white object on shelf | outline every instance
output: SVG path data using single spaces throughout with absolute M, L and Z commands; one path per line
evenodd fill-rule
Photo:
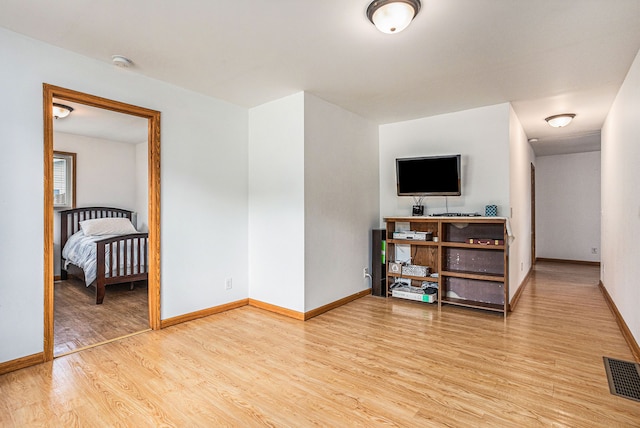
M 402 266 L 402 274 L 405 275 L 414 276 L 425 277 L 428 275 L 429 271 L 429 267 L 416 265 L 406 265 Z
M 392 297 L 396 297 L 411 300 L 424 302 L 428 303 L 432 303 L 436 302 L 436 294 L 424 294 L 414 293 L 406 291 L 396 290 L 392 290 Z

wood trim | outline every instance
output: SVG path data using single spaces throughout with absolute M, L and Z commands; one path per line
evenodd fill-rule
M 621 315 L 603 283 L 599 281 L 598 285 L 609 307 L 615 318 L 621 332 L 630 349 L 632 354 L 637 362 L 640 362 L 640 347 L 635 339 L 628 326 Z
M 252 299 L 248 299 L 250 306 L 259 308 L 265 310 L 292 318 L 302 321 L 306 320 L 305 319 L 305 315 L 304 313 L 285 308 L 267 303 L 258 300 Z
M 533 272 L 533 268 L 531 266 L 524 278 L 510 302 L 509 307 L 509 312 L 514 310 L 526 287 L 527 286 Z
M 329 311 L 343 305 L 360 298 L 371 294 L 371 289 L 366 289 L 359 292 L 336 301 L 312 310 L 304 313 L 304 321 L 314 317 Z
M 44 320 L 43 361 L 49 361 L 53 359 L 54 347 L 54 289 L 53 278 L 54 274 L 53 227 L 54 223 L 53 194 L 53 119 L 52 115 L 53 87 L 43 83 L 43 110 L 44 132 L 44 163 L 43 167 L 44 173 L 44 226 Z
M 1 375 L 24 368 L 36 365 L 45 362 L 44 353 L 38 353 L 34 354 L 9 361 L 0 363 L 0 375 Z
M 304 313 L 274 305 L 253 299 L 249 299 L 249 305 L 255 307 L 282 315 L 299 320 L 304 321 L 336 308 L 367 295 L 371 294 L 371 288 L 366 289 L 328 304 Z
M 72 198 L 71 209 L 75 209 L 76 207 L 77 182 L 76 178 L 77 172 L 77 154 L 73 152 L 58 151 L 54 150 L 53 153 L 54 155 L 58 154 L 59 155 L 68 156 L 72 158 L 72 172 L 71 170 L 72 176 L 71 182 L 72 192 Z
M 166 319 L 161 321 L 161 328 L 164 328 L 212 315 L 245 306 L 249 304 L 249 299 L 243 299 L 237 301 L 206 309 L 181 315 L 176 317 Z
M 544 262 L 565 263 L 576 264 L 592 266 L 600 266 L 601 264 L 600 262 L 586 261 L 575 260 L 563 259 L 547 258 L 543 258 L 537 257 L 535 262 Z
M 149 293 L 148 297 L 150 327 L 154 330 L 162 328 L 160 307 L 161 261 L 161 235 L 160 231 L 161 217 L 161 130 L 161 113 L 156 111 L 149 111 L 148 124 L 148 205 L 149 242 L 148 259 L 149 268 L 148 273 Z
M 364 296 L 371 294 L 371 289 L 367 289 L 305 313 L 300 312 L 278 306 L 253 299 L 244 299 L 214 307 L 190 313 L 167 319 L 161 321 L 161 328 L 165 328 L 171 326 L 215 314 L 242 307 L 247 305 L 282 315 L 299 320 L 304 321 L 357 299 Z
M 161 113 L 157 111 L 88 94 L 52 85 L 43 83 L 44 160 L 44 322 L 44 360 L 48 361 L 53 359 L 54 318 L 53 311 L 53 213 L 53 169 L 51 160 L 53 156 L 53 127 L 52 108 L 53 98 L 75 102 L 99 108 L 145 118 L 148 120 L 148 195 L 149 210 L 148 214 L 149 226 L 149 267 L 148 276 L 149 324 L 153 330 L 161 329 L 160 308 L 160 262 L 161 258 L 160 231 L 160 134 Z
M 145 333 L 152 331 L 149 327 L 148 329 L 143 330 L 121 336 L 94 344 L 71 350 L 71 351 L 56 355 L 56 358 L 62 357 L 82 351 L 113 342 L 140 334 Z

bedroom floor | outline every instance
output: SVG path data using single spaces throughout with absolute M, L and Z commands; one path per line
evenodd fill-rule
M 103 304 L 95 305 L 95 287 L 85 287 L 82 281 L 75 279 L 69 279 L 64 281 L 56 281 L 54 287 L 54 355 L 58 356 L 79 349 L 145 330 L 149 329 L 147 297 L 147 285 L 143 282 L 136 282 L 133 290 L 130 290 L 130 284 L 116 284 L 107 286 L 106 295 Z

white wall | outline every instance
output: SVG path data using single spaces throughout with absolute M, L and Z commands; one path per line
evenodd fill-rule
M 636 341 L 640 343 L 640 313 L 638 306 L 640 299 L 640 262 L 640 186 L 640 145 L 637 140 L 640 135 L 640 121 L 637 116 L 640 111 L 640 52 L 631 67 L 609 113 L 602 130 L 602 183 L 602 224 L 601 279 L 631 331 Z
M 305 118 L 305 166 L 304 170 L 305 196 L 305 312 L 356 293 L 371 286 L 370 281 L 363 278 L 363 268 L 371 266 L 371 229 L 379 227 L 379 212 L 378 125 L 307 93 L 304 102 Z
M 370 230 L 379 223 L 377 125 L 312 95 L 303 92 L 251 109 L 249 115 L 249 245 L 250 298 L 300 312 L 306 312 L 366 289 L 371 284 L 363 278 L 362 270 L 370 265 Z
M 532 265 L 531 242 L 531 164 L 534 163 L 535 155 L 521 124 L 512 108 L 510 106 L 509 113 L 510 128 L 509 132 L 510 160 L 509 180 L 510 192 L 510 212 L 506 212 L 502 215 L 509 217 L 513 237 L 509 244 L 509 300 L 511 300 L 523 282 Z
M 54 132 L 54 150 L 76 153 L 76 207 L 101 206 L 114 207 L 132 210 L 136 209 L 136 202 L 137 184 L 135 178 L 136 170 L 135 145 L 59 132 Z M 60 218 L 57 211 L 54 216 L 54 275 L 60 275 Z
M 509 103 L 380 126 L 380 203 L 382 216 L 411 216 L 412 197 L 397 197 L 396 186 L 395 159 L 401 157 L 422 156 L 460 153 L 462 157 L 462 195 L 458 197 L 437 197 L 425 198 L 424 202 L 428 214 L 443 212 L 478 212 L 483 214 L 485 205 L 493 204 L 498 206 L 498 216 L 509 218 L 514 238 L 510 243 L 509 258 L 510 298 L 514 295 L 531 266 L 530 165 L 534 160 L 534 154 L 520 123 Z
M 569 260 L 596 262 L 600 261 L 601 170 L 601 158 L 600 151 L 581 153 L 538 157 L 536 165 L 536 257 Z M 596 248 L 597 254 L 592 253 L 592 248 Z
M 396 184 L 395 159 L 401 157 L 424 156 L 448 154 L 462 154 L 462 196 L 448 196 L 448 212 L 475 212 L 484 213 L 484 205 L 493 204 L 498 206 L 498 216 L 508 216 L 509 200 L 509 104 L 497 105 L 380 126 L 380 212 L 382 216 L 402 216 L 411 215 L 412 197 L 397 197 Z M 446 210 L 444 197 L 429 197 L 424 199 L 427 214 L 442 212 Z
M 43 235 L 43 165 L 42 86 L 44 82 L 156 110 L 162 112 L 161 218 L 162 250 L 161 315 L 164 319 L 248 297 L 247 254 L 247 143 L 248 113 L 245 109 L 112 66 L 109 60 L 97 61 L 0 29 L 0 52 L 4 53 L 0 72 L 0 91 L 5 99 L 15 101 L 0 105 L 3 123 L 0 129 L 0 137 L 4 158 L 10 160 L 0 174 L 3 190 L 0 197 L 0 269 L 3 273 L 0 285 L 0 362 L 43 352 L 43 298 L 44 294 Z M 234 277 L 233 290 L 224 291 L 225 277 Z
M 247 162 L 248 152 L 248 110 L 175 87 L 170 87 L 171 91 L 161 91 L 162 130 L 161 139 L 162 151 L 161 194 L 162 216 L 161 223 L 162 245 L 162 283 L 161 306 L 163 319 L 177 316 L 247 298 L 248 294 L 248 178 Z M 232 278 L 233 289 L 225 290 L 226 278 Z
M 72 152 L 76 153 L 76 203 L 77 207 L 90 206 L 109 206 L 133 210 L 135 205 L 136 185 L 135 175 L 136 161 L 135 145 L 130 144 L 64 133 L 54 132 L 54 150 Z
M 304 313 L 305 249 L 304 233 L 305 227 L 305 208 L 304 101 L 304 93 L 301 92 L 249 110 L 249 277 L 251 298 L 267 303 Z
M 134 210 L 136 211 L 136 226 L 138 231 L 143 232 L 148 232 L 148 163 L 148 142 L 145 141 L 135 145 L 135 170 L 136 176 L 135 180 L 136 184 L 136 189 Z

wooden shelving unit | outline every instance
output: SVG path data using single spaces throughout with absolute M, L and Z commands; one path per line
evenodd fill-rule
M 445 304 L 499 312 L 507 316 L 509 306 L 508 263 L 508 241 L 506 219 L 493 217 L 389 217 L 384 219 L 386 223 L 387 244 L 386 248 L 387 272 L 387 297 L 391 296 L 390 286 L 399 278 L 410 279 L 413 286 L 420 286 L 423 281 L 438 282 L 438 308 Z M 412 265 L 429 266 L 431 273 L 438 273 L 438 277 L 420 277 L 391 272 L 388 266 L 390 262 L 407 260 L 396 260 L 396 247 L 401 245 L 408 246 Z M 431 232 L 437 241 L 421 241 L 393 239 L 393 233 L 400 230 L 400 226 L 405 230 Z M 474 244 L 468 242 L 472 239 L 492 240 L 490 244 Z

